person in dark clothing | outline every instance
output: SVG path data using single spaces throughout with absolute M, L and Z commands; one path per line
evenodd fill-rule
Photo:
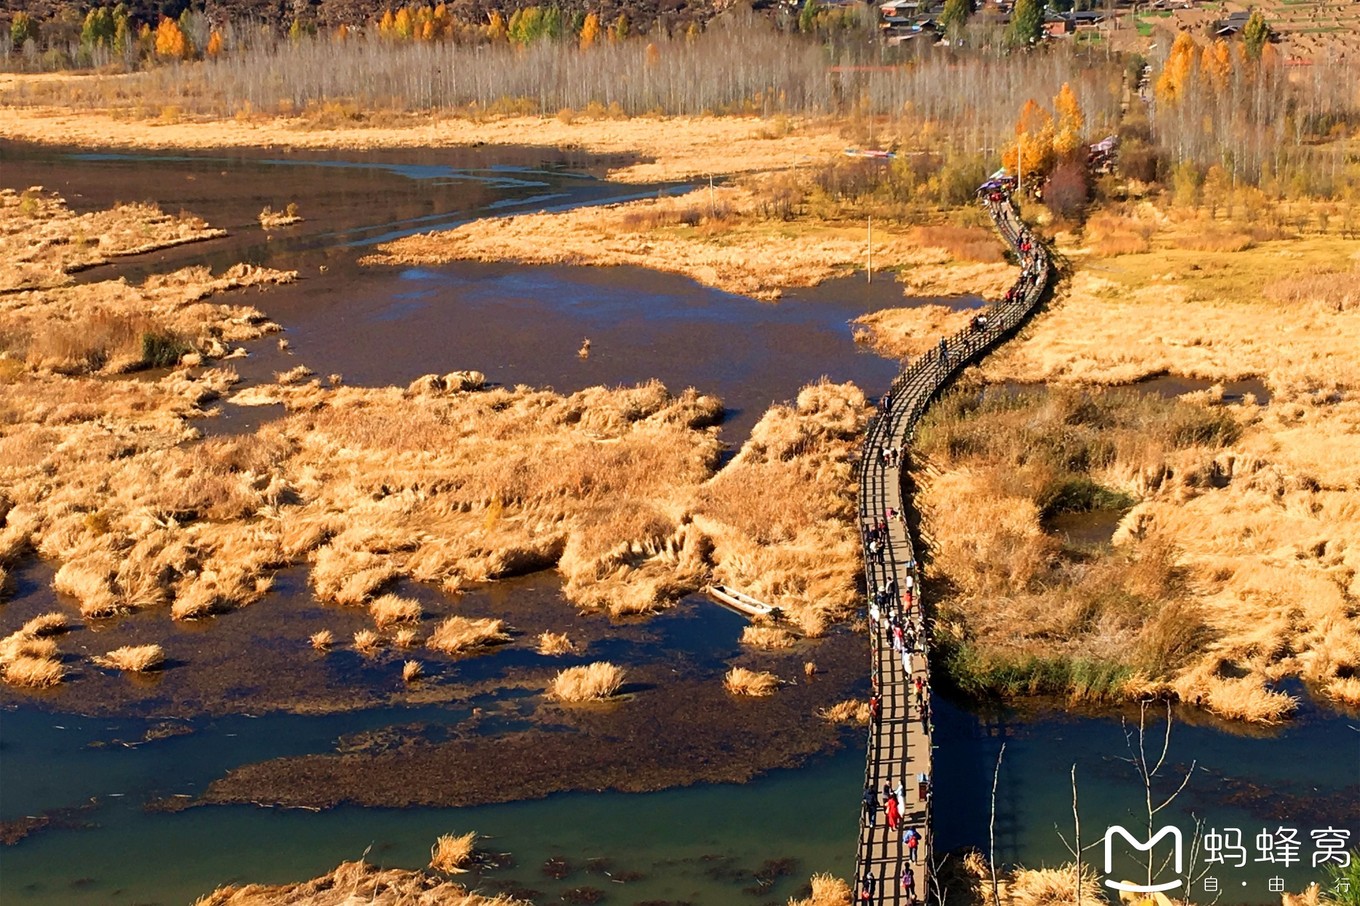
M 871 827 L 875 825 L 878 805 L 878 798 L 872 786 L 866 785 L 863 798 L 863 805 L 865 814 L 867 818 L 867 825 Z

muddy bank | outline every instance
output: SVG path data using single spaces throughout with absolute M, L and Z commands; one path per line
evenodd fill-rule
M 210 785 L 202 803 L 251 803 L 292 807 L 328 807 L 346 803 L 372 807 L 463 806 L 537 798 L 567 790 L 649 791 L 704 782 L 743 782 L 770 769 L 799 766 L 811 755 L 836 749 L 842 734 L 838 727 L 812 717 L 819 707 L 864 691 L 858 667 L 862 658 L 862 639 L 852 633 L 838 633 L 822 641 L 815 654 L 821 671 L 810 680 L 802 675 L 803 653 L 758 658 L 759 663 L 789 681 L 773 696 L 759 701 L 728 696 L 717 677 L 679 679 L 664 664 L 631 670 L 624 700 L 600 705 L 539 708 L 532 729 L 489 737 L 474 735 L 430 743 L 420 728 L 408 728 L 402 739 L 384 738 L 376 747 L 380 751 L 277 759 L 239 768 Z

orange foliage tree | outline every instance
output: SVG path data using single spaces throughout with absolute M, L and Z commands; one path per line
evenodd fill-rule
M 157 27 L 155 34 L 155 52 L 157 56 L 166 59 L 185 59 L 192 53 L 191 45 L 176 21 L 164 16 Z
M 1023 106 L 1015 128 L 1016 141 L 1004 149 L 1002 157 L 1003 165 L 1012 172 L 1035 178 L 1047 173 L 1052 168 L 1054 149 L 1054 125 L 1052 116 L 1031 98 Z
M 1054 101 L 1054 109 L 1057 121 L 1053 142 L 1053 151 L 1057 158 L 1062 160 L 1075 159 L 1083 148 L 1084 115 L 1078 99 L 1068 83 L 1064 83 Z
M 599 38 L 600 30 L 599 16 L 594 12 L 590 12 L 584 19 L 579 35 L 579 45 L 582 50 L 586 50 L 593 46 Z
M 1158 100 L 1173 106 L 1179 102 L 1189 88 L 1189 82 L 1197 60 L 1198 49 L 1188 32 L 1183 31 L 1178 33 L 1169 56 L 1157 81 L 1155 89 Z

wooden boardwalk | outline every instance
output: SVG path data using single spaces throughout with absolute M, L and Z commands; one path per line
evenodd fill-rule
M 933 757 L 929 677 L 930 627 L 920 599 L 918 566 L 906 513 L 912 502 L 904 497 L 902 477 L 915 427 L 931 400 L 963 369 L 1015 333 L 1044 300 L 1052 278 L 1052 265 L 1046 250 L 1026 232 L 1008 195 L 982 199 L 1001 236 L 1023 264 L 1022 276 L 1006 299 L 983 310 L 988 322 L 984 329 L 968 328 L 946 339 L 944 346 L 917 357 L 896 379 L 868 428 L 859 467 L 859 514 L 865 545 L 866 588 L 871 615 L 878 610 L 880 619 L 869 619 L 872 676 L 880 699 L 880 713 L 870 726 L 864 782 L 876 801 L 871 822 L 868 804 L 862 805 L 855 883 L 855 902 L 902 905 L 927 902 L 930 891 Z M 889 613 L 895 614 L 899 626 L 915 628 L 915 649 L 905 658 L 895 648 Z M 898 827 L 890 830 L 883 802 L 886 784 L 906 807 Z M 914 863 L 903 839 L 907 828 L 915 828 L 921 837 Z M 886 532 L 879 553 L 870 552 L 869 533 L 886 523 Z M 924 695 L 917 706 L 916 681 L 923 683 Z M 888 599 L 885 608 L 875 606 L 878 596 Z M 910 887 L 902 882 L 909 869 L 913 877 Z M 895 461 L 884 453 L 898 451 Z

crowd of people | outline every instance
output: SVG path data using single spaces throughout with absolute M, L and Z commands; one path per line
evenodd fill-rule
M 905 514 L 891 509 L 864 528 L 864 545 L 870 559 L 880 567 L 870 575 L 886 574 L 886 582 L 871 582 L 866 613 L 874 640 L 871 679 L 870 718 L 875 728 L 883 719 L 884 700 L 879 671 L 879 652 L 890 645 L 894 657 L 900 658 L 905 682 L 891 691 L 902 696 L 902 713 L 892 718 L 920 719 L 926 741 L 931 729 L 930 687 L 924 675 L 917 675 L 915 655 L 926 651 L 926 622 L 919 595 L 919 578 L 914 560 L 899 564 L 891 557 L 890 526 L 897 520 L 906 528 Z M 908 811 L 910 771 L 905 751 L 901 765 L 890 765 L 881 790 L 867 783 L 863 795 L 863 815 L 866 828 L 877 828 L 881 811 L 889 845 L 897 847 L 897 878 L 901 888 L 901 901 L 913 906 L 918 902 L 916 871 L 925 839 L 912 819 L 928 821 L 932 794 L 928 773 L 916 773 L 913 812 Z M 1046 280 L 1048 263 L 1044 251 L 1026 227 L 1013 224 L 1008 207 L 1014 180 L 991 180 L 979 189 L 979 197 L 1017 251 L 1021 266 L 1021 278 L 1006 294 L 1005 303 L 1026 299 Z M 873 870 L 867 867 L 859 879 L 853 898 L 860 903 L 873 902 L 890 891 L 881 889 Z M 897 467 L 902 463 L 902 447 L 880 448 L 877 455 L 882 468 Z M 988 315 L 980 312 L 970 319 L 970 330 L 981 334 L 991 327 Z M 936 350 L 941 368 L 951 365 L 949 342 L 942 337 Z M 879 403 L 886 414 L 894 401 L 887 395 Z M 898 770 L 899 782 L 893 785 L 891 771 Z

